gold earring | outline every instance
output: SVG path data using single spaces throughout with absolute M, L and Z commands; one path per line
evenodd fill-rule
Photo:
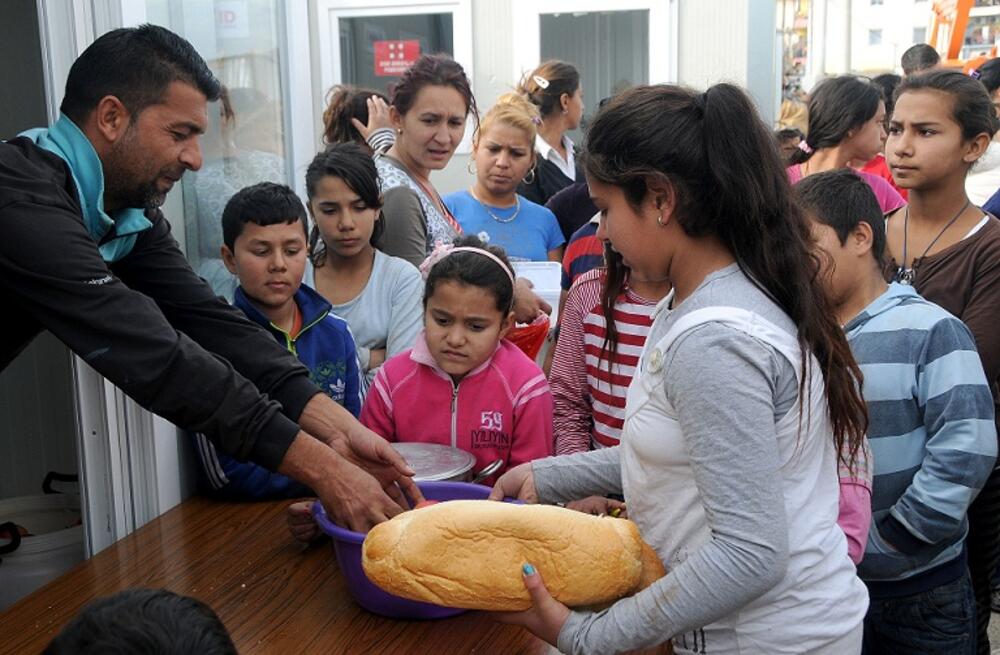
M 657 218 L 657 222 L 661 227 L 665 227 L 665 225 L 663 221 L 663 213 L 659 214 Z
M 403 133 L 403 129 L 398 127 L 396 131 L 398 135 L 401 135 Z

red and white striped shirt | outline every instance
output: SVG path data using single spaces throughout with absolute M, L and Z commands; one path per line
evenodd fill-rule
M 614 321 L 619 335 L 616 351 L 604 352 L 607 323 L 600 302 L 605 275 L 603 269 L 595 269 L 580 276 L 569 290 L 560 320 L 560 331 L 551 369 L 549 382 L 554 401 L 555 454 L 566 454 L 617 445 L 624 421 L 626 394 L 651 325 L 656 302 L 639 297 L 627 287 L 614 305 Z

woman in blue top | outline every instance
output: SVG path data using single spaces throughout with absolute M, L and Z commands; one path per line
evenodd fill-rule
M 537 109 L 520 95 L 512 93 L 502 96 L 482 120 L 473 142 L 473 158 L 476 168 L 476 183 L 468 190 L 454 193 L 444 198 L 445 204 L 461 226 L 464 233 L 476 235 L 485 242 L 503 247 L 512 261 L 561 261 L 564 239 L 555 215 L 548 209 L 517 194 L 516 190 L 521 181 L 535 175 L 535 152 L 533 147 L 539 119 Z

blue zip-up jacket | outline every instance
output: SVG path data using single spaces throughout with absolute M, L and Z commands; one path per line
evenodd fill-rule
M 997 452 L 992 396 L 971 334 L 962 321 L 919 296 L 912 287 L 895 283 L 845 326 L 847 339 L 865 377 L 862 390 L 869 412 L 869 440 L 874 463 L 872 523 L 864 557 L 857 570 L 873 597 L 907 596 L 942 585 L 960 576 L 965 569 L 964 542 L 968 528 L 966 512 L 993 469 Z
M 357 357 L 355 342 L 346 321 L 332 314 L 330 303 L 307 285 L 302 283 L 294 297 L 302 316 L 302 327 L 294 338 L 268 320 L 249 300 L 240 286 L 235 290 L 234 305 L 245 313 L 247 317 L 267 330 L 308 368 L 312 380 L 325 393 L 357 417 L 362 406 L 365 389 Z M 314 495 L 307 487 L 285 476 L 268 470 L 252 462 L 240 461 L 230 456 L 218 453 L 206 438 L 199 434 L 197 440 L 199 455 L 209 486 L 224 496 L 236 499 L 261 499 L 290 498 Z

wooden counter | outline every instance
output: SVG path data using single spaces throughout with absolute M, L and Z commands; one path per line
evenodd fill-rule
M 288 502 L 227 503 L 193 497 L 0 614 L 0 654 L 39 654 L 61 627 L 89 601 L 129 587 L 164 587 L 177 593 L 197 597 L 213 608 L 224 622 L 241 654 L 358 653 L 423 653 L 433 655 L 460 653 L 542 654 L 558 652 L 519 627 L 497 624 L 485 613 L 472 612 L 449 619 L 425 622 L 388 620 L 366 612 L 352 601 L 327 540 L 307 549 L 293 542 L 285 527 L 283 511 Z M 668 646 L 651 652 L 669 653 Z

